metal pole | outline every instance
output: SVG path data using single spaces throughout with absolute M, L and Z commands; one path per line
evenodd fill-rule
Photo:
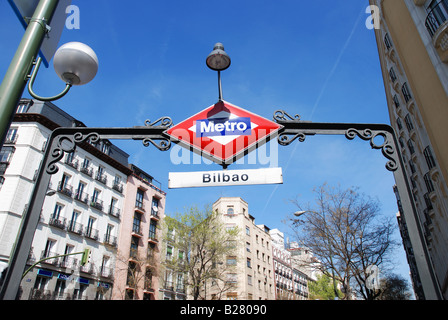
M 221 73 L 218 69 L 217 73 L 218 71 L 218 83 L 219 97 L 219 101 L 222 101 L 222 92 L 221 77 Z
M 0 148 L 2 147 L 8 130 L 18 104 L 25 88 L 28 79 L 28 75 L 32 67 L 34 60 L 37 56 L 45 36 L 49 30 L 47 27 L 53 16 L 59 0 L 40 0 L 15 54 L 0 86 Z

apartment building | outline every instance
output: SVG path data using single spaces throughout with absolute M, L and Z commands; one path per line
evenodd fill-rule
M 72 255 L 43 261 L 30 271 L 22 281 L 19 294 L 21 299 L 110 299 L 113 282 L 113 265 L 117 244 L 117 238 L 120 227 L 120 218 L 127 176 L 131 173 L 127 166 L 128 154 L 104 139 L 97 143 L 84 143 L 58 163 L 58 172 L 52 176 L 29 255 L 28 266 L 43 259 L 59 255 L 81 252 L 86 248 L 91 248 L 90 262 L 83 266 L 78 265 L 82 255 Z M 0 231 L 0 259 L 6 263 L 19 228 L 20 220 L 32 191 L 36 174 L 51 131 L 60 126 L 69 127 L 84 125 L 51 103 L 22 99 L 8 133 L 8 138 L 2 149 L 2 177 L 0 213 L 2 217 Z
M 276 300 L 304 300 L 308 298 L 308 281 L 309 277 L 301 270 L 305 267 L 299 265 L 292 257 L 291 251 L 285 248 L 284 233 L 277 229 L 271 229 L 270 233 L 272 240 L 276 291 Z
M 228 228 L 238 227 L 241 232 L 241 243 L 238 248 L 237 255 L 226 257 L 225 264 L 231 266 L 231 272 L 228 276 L 229 281 L 235 282 L 235 290 L 226 292 L 225 299 L 232 300 L 271 300 L 275 299 L 275 289 L 272 250 L 272 241 L 269 233 L 270 229 L 264 225 L 256 225 L 254 216 L 249 213 L 248 205 L 241 197 L 220 197 L 213 205 L 213 210 L 218 212 L 221 216 L 223 224 Z
M 183 269 L 178 266 L 184 262 L 187 254 L 181 249 L 175 245 L 175 241 L 180 241 L 176 226 L 179 226 L 179 222 L 170 217 L 165 216 L 166 221 L 170 220 L 170 224 L 164 224 L 161 231 L 163 234 L 163 240 L 161 244 L 161 254 L 159 268 L 159 280 L 158 299 L 163 300 L 184 300 L 188 299 L 188 294 L 186 284 L 188 273 L 178 271 Z
M 448 227 L 448 145 L 446 141 L 448 130 L 446 123 L 448 116 L 448 0 L 370 0 L 370 4 L 379 8 L 379 18 L 376 22 L 378 27 L 375 32 L 385 88 L 391 124 L 397 132 L 405 166 L 421 223 L 425 239 L 434 268 L 438 284 L 445 299 L 448 298 L 448 235 L 446 231 Z M 409 246 L 409 238 L 404 240 L 412 273 L 412 277 L 417 299 L 424 297 L 412 250 Z M 399 221 L 405 229 L 404 215 L 400 215 Z
M 159 224 L 164 217 L 166 193 L 161 188 L 160 183 L 147 173 L 134 165 L 130 165 L 131 173 L 127 178 L 125 197 L 121 221 L 121 227 L 119 235 L 117 257 L 115 263 L 115 278 L 112 299 L 119 300 L 158 300 L 160 263 L 162 249 Z

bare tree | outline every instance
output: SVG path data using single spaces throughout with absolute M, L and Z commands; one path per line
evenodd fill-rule
M 370 265 L 380 266 L 386 266 L 391 253 L 398 243 L 392 239 L 394 225 L 391 219 L 380 217 L 380 206 L 378 201 L 359 193 L 357 189 L 349 188 L 343 191 L 340 186 L 336 188 L 325 184 L 313 190 L 316 196 L 315 204 L 302 205 L 297 199 L 293 200 L 299 211 L 287 220 L 301 245 L 310 249 L 320 264 L 313 264 L 319 271 L 333 279 L 333 288 L 336 296 L 338 296 L 337 284 L 342 285 L 342 290 L 345 294 L 344 299 L 351 299 L 353 285 L 355 292 L 359 294 L 365 299 L 375 299 L 379 293 L 375 288 L 371 289 L 367 281 L 370 275 L 367 269 Z
M 234 287 L 234 283 L 227 278 L 231 267 L 227 265 L 225 260 L 227 256 L 236 256 L 237 245 L 238 245 L 237 239 L 239 232 L 237 228 L 227 229 L 221 221 L 219 215 L 208 206 L 202 211 L 195 207 L 189 208 L 184 214 L 178 215 L 175 218 L 165 217 L 165 234 L 162 238 L 179 251 L 184 252 L 181 258 L 174 257 L 165 263 L 165 267 L 176 273 L 186 274 L 185 284 L 192 294 L 193 300 L 206 299 L 208 294 L 213 293 L 214 299 L 220 299 L 221 295 Z

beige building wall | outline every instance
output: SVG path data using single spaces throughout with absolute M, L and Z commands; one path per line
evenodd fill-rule
M 375 31 L 382 70 L 391 123 L 398 135 L 405 164 L 420 220 L 424 229 L 426 241 L 433 263 L 439 285 L 444 296 L 448 298 L 448 236 L 446 231 L 448 227 L 448 190 L 446 181 L 448 177 L 448 126 L 446 122 L 448 118 L 448 5 L 447 1 L 419 0 L 370 0 L 370 4 L 379 7 L 379 21 L 375 21 L 379 27 Z M 414 286 L 418 292 L 419 283 L 414 274 Z M 412 265 L 412 251 L 409 252 Z
M 234 291 L 226 292 L 224 299 L 235 300 L 275 300 L 275 290 L 272 251 L 272 242 L 269 232 L 269 228 L 263 225 L 256 225 L 254 217 L 249 212 L 248 204 L 244 200 L 239 197 L 220 197 L 213 205 L 213 210 L 218 211 L 221 215 L 224 224 L 229 228 L 238 227 L 240 231 L 240 244 L 238 248 L 238 254 L 236 258 L 236 268 L 232 268 L 232 273 L 228 279 L 236 283 L 236 287 Z M 226 261 L 234 261 L 231 256 L 227 258 Z

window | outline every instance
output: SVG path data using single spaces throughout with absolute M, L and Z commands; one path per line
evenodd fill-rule
M 89 237 L 94 237 L 95 235 L 94 228 L 93 228 L 95 224 L 96 220 L 95 218 L 90 216 L 88 222 L 86 230 L 86 236 Z
M 412 98 L 412 97 L 409 90 L 407 83 L 404 83 L 402 87 L 402 91 L 404 98 L 406 102 L 406 103 L 410 101 Z
M 250 235 L 250 229 L 247 225 L 246 228 L 246 235 Z
M 15 150 L 15 148 L 11 146 L 4 146 L 0 151 L 0 162 L 3 163 L 8 163 L 9 165 L 12 156 Z
M 236 265 L 236 257 L 232 256 L 228 256 L 230 257 L 227 257 L 226 264 L 229 266 Z
M 134 236 L 131 237 L 130 252 L 130 257 L 132 257 L 136 258 L 137 256 L 139 242 L 139 238 Z
M 106 229 L 105 240 L 106 243 L 113 243 L 112 238 L 113 231 L 114 227 L 113 225 L 108 224 Z
M 137 189 L 136 200 L 136 204 L 134 205 L 138 208 L 143 209 L 143 205 L 144 191 L 140 189 Z
M 251 268 L 251 259 L 249 258 L 247 258 L 247 267 Z
M 391 49 L 392 45 L 389 34 L 387 33 L 386 33 L 384 38 L 384 42 L 387 50 Z
M 425 25 L 431 37 L 433 37 L 441 25 L 447 20 L 448 16 L 448 5 L 446 1 L 434 0 L 428 5 L 427 10 L 428 14 Z
M 424 153 L 425 159 L 429 170 L 435 167 L 436 165 L 434 158 L 431 151 L 430 147 L 429 146 L 425 148 Z
M 64 206 L 58 203 L 55 206 L 53 213 L 51 218 L 55 220 L 58 220 L 60 216 L 62 209 L 63 211 Z
M 141 219 L 142 215 L 140 213 L 136 212 L 134 212 L 133 225 L 132 231 L 138 234 L 140 234 L 140 229 Z
M 409 139 L 407 143 L 408 144 L 408 148 L 409 148 L 411 154 L 414 154 L 415 153 L 415 149 L 413 143 L 411 139 Z
M 173 247 L 169 246 L 167 246 L 166 255 L 166 260 L 170 261 L 172 260 L 173 252 Z
M 412 131 L 414 128 L 411 118 L 409 114 L 407 114 L 405 118 L 406 128 L 407 126 L 408 131 Z
M 29 103 L 22 103 L 18 105 L 16 113 L 26 113 L 28 111 L 29 107 Z
M 233 273 L 228 273 L 230 274 L 226 274 L 226 282 L 229 283 L 237 283 L 237 278 L 238 280 L 237 274 Z
M 396 108 L 398 108 L 400 105 L 399 99 L 397 95 L 394 95 L 393 100 Z
M 391 67 L 389 73 L 390 77 L 393 83 L 394 82 L 397 80 L 397 77 L 393 67 Z
M 100 190 L 96 189 L 95 188 L 92 196 L 92 202 L 97 202 L 99 200 L 99 196 L 101 192 Z
M 156 232 L 157 226 L 157 222 L 153 220 L 152 219 L 150 223 L 149 234 L 149 238 L 155 240 L 156 238 Z
M 233 207 L 228 207 L 227 212 L 228 215 L 233 215 L 234 214 L 234 210 Z
M 434 191 L 435 191 L 431 178 L 429 174 L 430 173 L 428 173 L 424 175 L 424 179 L 426 187 L 427 187 L 428 193 L 430 193 Z
M 18 135 L 17 136 L 18 129 L 16 128 L 10 128 L 7 133 L 5 140 L 5 144 L 7 143 L 12 144 L 16 142 Z
M 80 212 L 74 210 L 72 213 L 71 219 L 69 223 L 68 230 L 74 232 L 78 233 L 82 233 L 82 227 L 81 225 L 77 225 L 77 221 L 80 214 Z
M 152 198 L 151 213 L 152 215 L 157 217 L 158 215 L 159 199 L 155 197 Z
M 402 125 L 401 119 L 399 118 L 398 117 L 396 121 L 398 129 L 401 130 L 402 130 L 403 126 Z
M 48 239 L 43 253 L 42 258 L 51 257 L 49 256 L 54 256 L 53 253 L 53 248 L 55 247 L 56 241 L 54 240 Z
M 235 292 L 229 292 L 227 293 L 226 294 L 226 300 L 237 300 L 237 298 L 238 294 Z

